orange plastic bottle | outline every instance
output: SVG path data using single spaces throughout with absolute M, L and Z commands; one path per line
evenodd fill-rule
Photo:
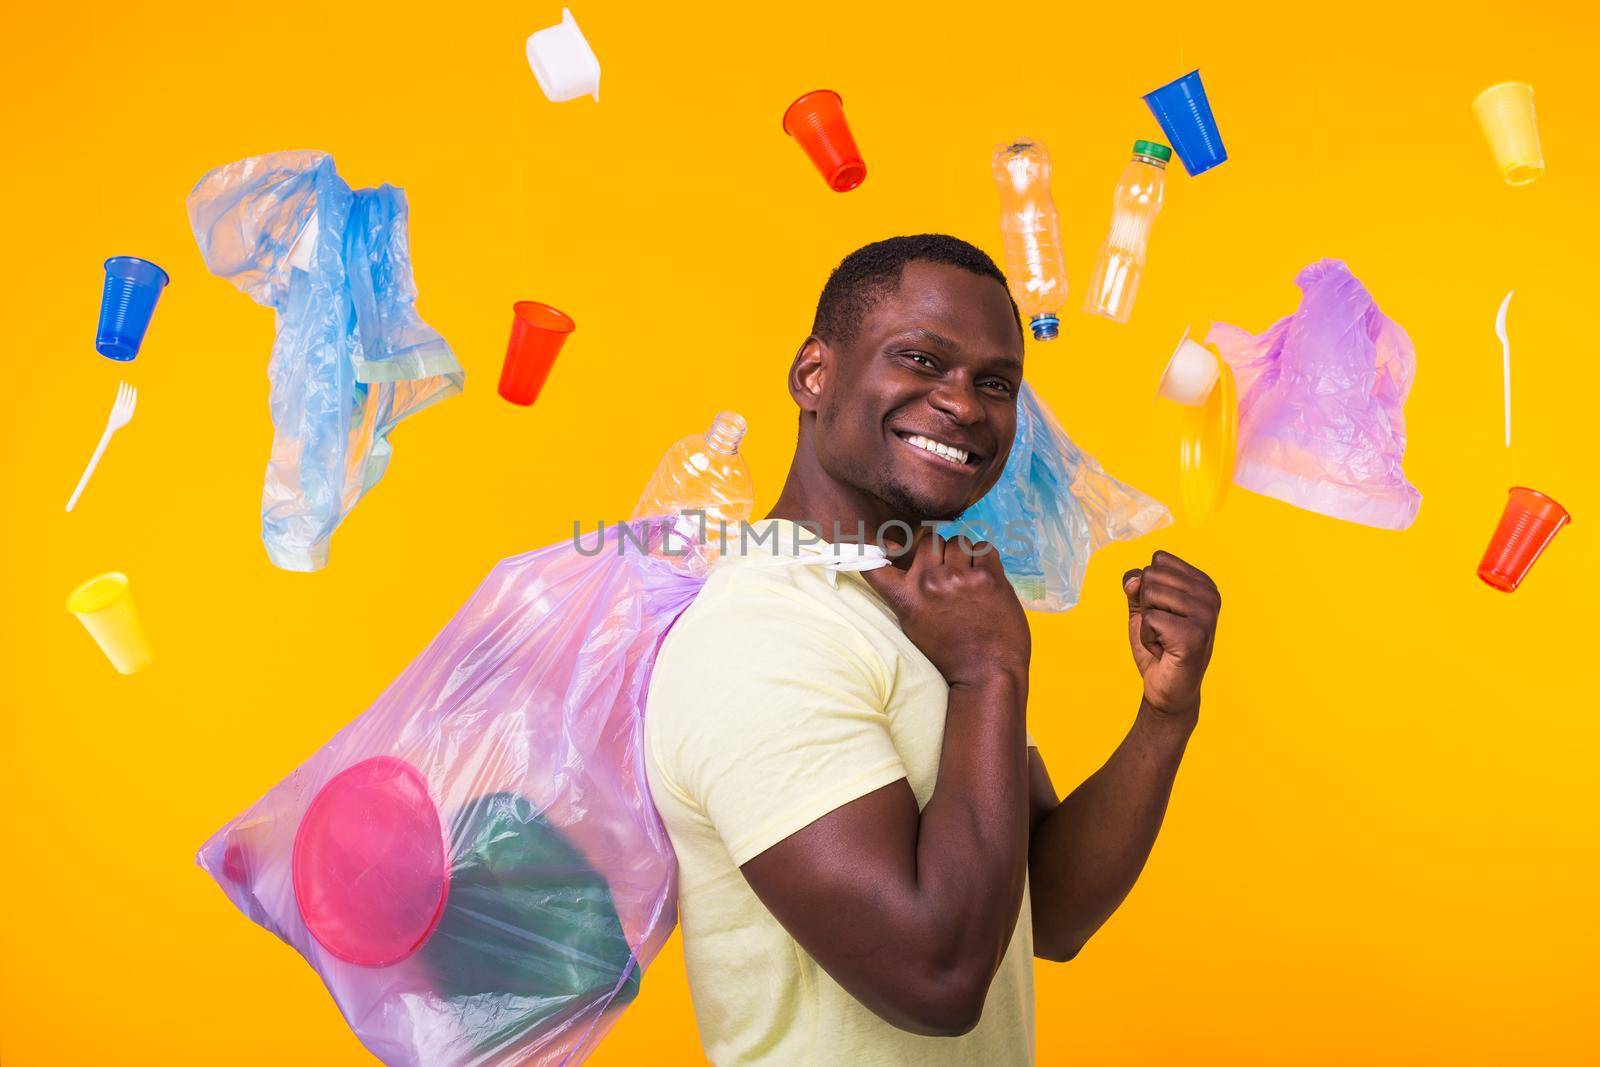
M 1061 248 L 1057 213 L 1050 192 L 1051 162 L 1045 145 L 1024 139 L 997 149 L 993 159 L 993 173 L 1001 199 L 1001 227 L 1004 240 L 1007 278 L 1012 295 L 1038 341 L 1053 340 L 1059 333 L 1059 311 L 1065 304 L 1069 285 Z

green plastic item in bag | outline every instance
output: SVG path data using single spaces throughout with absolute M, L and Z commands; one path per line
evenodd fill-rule
M 451 870 L 446 908 L 422 951 L 440 995 L 464 1001 L 487 993 L 485 1012 L 517 1019 L 513 1027 L 496 1029 L 488 1019 L 482 1048 L 500 1048 L 518 1034 L 616 993 L 615 1002 L 627 1004 L 638 994 L 641 972 L 619 920 L 606 879 L 523 796 L 496 792 L 473 801 L 457 815 L 451 826 Z M 507 995 L 529 999 L 518 1012 L 505 1012 Z

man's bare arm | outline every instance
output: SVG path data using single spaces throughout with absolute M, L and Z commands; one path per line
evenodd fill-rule
M 1211 656 L 1221 599 L 1214 584 L 1205 574 L 1169 553 L 1157 552 L 1149 567 L 1123 575 L 1128 600 L 1130 645 L 1144 682 L 1144 695 L 1131 730 L 1104 765 L 1059 804 L 1040 756 L 1031 754 L 1031 839 L 1029 860 L 1036 955 L 1051 960 L 1070 960 L 1125 899 L 1146 863 L 1162 823 L 1179 764 L 1198 719 L 1201 682 Z
M 921 814 L 904 778 L 838 809 L 746 863 L 741 870 L 762 901 L 806 951 L 845 989 L 890 1024 L 918 1033 L 946 1036 L 965 1032 L 977 1023 L 988 987 L 1004 955 L 1020 910 L 1028 850 L 1024 707 L 1022 687 L 1008 682 L 983 691 L 952 691 L 937 788 Z
M 1042 804 L 1036 799 L 1029 861 L 1036 956 L 1050 960 L 1069 961 L 1123 902 L 1144 867 L 1160 828 L 1177 770 L 1193 723 L 1171 721 L 1161 713 L 1142 706 L 1131 730 L 1107 762 L 1062 802 Z M 1054 795 L 1044 763 L 1034 749 L 1031 770 L 1035 798 Z
M 943 673 L 951 688 L 936 789 L 921 813 L 904 779 L 839 808 L 744 864 L 742 871 L 759 898 L 800 944 L 845 989 L 892 1025 L 923 1034 L 952 1035 L 969 1031 L 980 1018 L 984 999 L 1016 926 L 1027 869 L 1029 817 L 1025 718 L 1028 646 L 1026 620 L 993 552 L 985 557 L 929 537 L 904 575 L 886 569 L 868 576 L 896 611 L 907 634 Z

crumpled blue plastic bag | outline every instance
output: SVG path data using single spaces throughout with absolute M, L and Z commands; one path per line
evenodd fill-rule
M 1094 458 L 1078 448 L 1026 382 L 1018 395 L 1016 435 L 1004 470 L 997 484 L 959 519 L 940 528 L 941 535 L 989 541 L 997 550 L 1009 579 L 1026 609 L 1063 612 L 1077 604 L 1090 555 L 1109 542 L 1134 538 L 1171 523 L 1171 513 L 1160 502 L 1108 475 Z
M 327 565 L 332 533 L 367 490 L 382 477 L 392 452 L 386 436 L 402 419 L 463 389 L 464 374 L 446 341 L 417 316 L 408 242 L 406 198 L 390 185 L 355 191 L 337 175 L 331 155 L 313 151 L 291 151 L 249 158 L 206 173 L 186 200 L 191 226 L 208 269 L 276 312 L 277 334 L 269 363 L 270 407 L 275 434 L 263 492 L 262 537 L 271 562 L 288 570 L 313 571 Z
M 1402 464 L 1407 441 L 1403 410 L 1416 370 L 1415 349 L 1405 330 L 1379 310 L 1372 296 L 1341 260 L 1327 259 L 1303 268 L 1295 279 L 1303 294 L 1297 310 L 1258 336 L 1226 323 L 1215 323 L 1207 335 L 1235 373 L 1239 397 L 1238 452 L 1234 484 L 1308 510 L 1368 526 L 1398 530 L 1411 526 L 1419 511 L 1422 494 L 1406 479 Z

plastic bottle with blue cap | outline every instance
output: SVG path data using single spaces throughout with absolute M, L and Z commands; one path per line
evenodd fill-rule
M 1068 287 L 1056 209 L 1050 191 L 1051 163 L 1047 148 L 1039 142 L 1023 139 L 997 148 L 993 160 L 993 173 L 1001 200 L 1001 227 L 1004 240 L 1007 279 L 1018 308 L 1027 319 L 1035 340 L 1050 341 L 1059 335 L 1059 310 L 1065 305 Z

